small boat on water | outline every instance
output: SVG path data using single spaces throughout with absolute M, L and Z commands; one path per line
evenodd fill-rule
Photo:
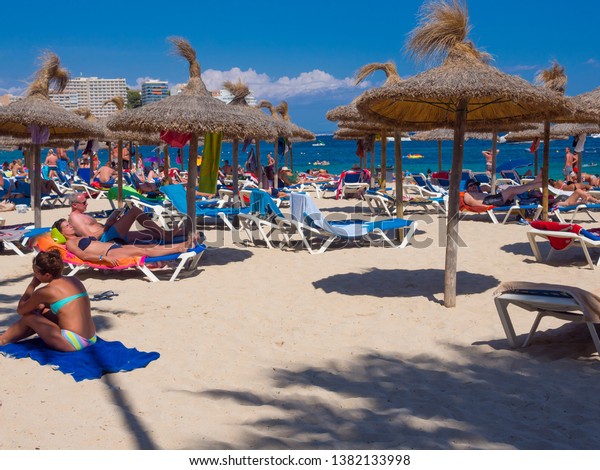
M 424 158 L 424 156 L 420 154 L 410 154 L 406 156 L 406 158 L 411 159 L 417 159 Z
M 325 143 L 323 141 L 317 140 L 317 142 L 312 144 L 313 147 L 320 147 L 325 146 Z

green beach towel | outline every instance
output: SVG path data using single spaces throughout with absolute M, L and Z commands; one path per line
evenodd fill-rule
M 201 166 L 198 185 L 199 191 L 214 194 L 216 193 L 218 175 L 220 160 L 222 137 L 222 133 L 206 133 L 204 139 L 204 144 L 202 164 Z

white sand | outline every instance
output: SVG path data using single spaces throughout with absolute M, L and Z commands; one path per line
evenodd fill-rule
M 600 404 L 589 398 L 600 377 L 600 365 L 586 327 L 545 319 L 530 348 L 510 350 L 493 304 L 492 291 L 503 280 L 563 283 L 595 290 L 600 270 L 587 270 L 581 250 L 572 249 L 558 255 L 554 264 L 536 264 L 527 243 L 526 227 L 467 220 L 460 222 L 460 233 L 467 246 L 459 250 L 458 307 L 443 308 L 443 273 L 445 250 L 438 240 L 444 219 L 427 215 L 417 238 L 422 246 L 428 236 L 431 246 L 396 250 L 382 247 L 333 249 L 319 255 L 235 244 L 230 232 L 207 230 L 209 244 L 214 246 L 219 232 L 225 243 L 206 252 L 197 275 L 175 282 L 150 283 L 136 270 L 115 275 L 87 272 L 80 276 L 91 295 L 113 289 L 119 297 L 91 303 L 99 336 L 145 351 L 158 351 L 162 356 L 143 369 L 104 376 L 101 380 L 80 382 L 29 359 L 17 360 L 0 357 L 0 449 L 338 449 L 349 448 L 398 449 L 594 449 L 600 446 L 596 433 Z M 30 278 L 31 255 L 23 258 L 6 251 L 0 258 L 0 331 L 16 320 L 15 307 Z M 523 311 L 514 323 L 522 338 L 534 315 Z M 322 208 L 350 210 L 352 201 L 317 200 Z M 44 226 L 69 213 L 67 209 L 43 210 Z M 32 214 L 11 213 L 0 214 L 9 224 L 32 220 Z M 92 201 L 91 210 L 108 207 L 107 201 Z

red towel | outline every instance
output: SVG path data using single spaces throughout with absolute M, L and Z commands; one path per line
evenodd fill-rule
M 531 226 L 536 229 L 541 230 L 563 232 L 569 232 L 579 234 L 582 229 L 582 227 L 576 224 L 566 224 L 549 221 L 532 221 Z M 570 238 L 551 237 L 547 237 L 553 249 L 560 250 L 567 248 L 574 240 Z

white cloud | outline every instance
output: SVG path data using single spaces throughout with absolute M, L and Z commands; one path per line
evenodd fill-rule
M 539 69 L 539 65 L 517 65 L 513 66 L 503 67 L 504 70 L 508 72 L 509 72 L 530 71 Z
M 208 89 L 213 90 L 220 89 L 225 81 L 236 82 L 240 80 L 249 87 L 255 97 L 275 101 L 293 97 L 313 95 L 340 90 L 356 89 L 353 78 L 338 79 L 328 73 L 316 69 L 309 72 L 304 72 L 295 77 L 286 76 L 275 79 L 266 74 L 257 73 L 253 68 L 245 71 L 235 67 L 229 70 L 223 71 L 208 69 L 202 73 L 202 78 Z M 367 81 L 360 84 L 358 88 L 366 88 L 372 85 Z M 171 87 L 172 90 L 182 84 Z
M 592 57 L 585 62 L 587 65 L 591 65 L 597 67 L 599 67 L 600 66 L 600 62 Z
M 0 87 L 0 94 L 10 94 L 16 96 L 21 96 L 26 91 L 26 87 L 18 87 L 12 86 L 14 87 L 4 88 Z

